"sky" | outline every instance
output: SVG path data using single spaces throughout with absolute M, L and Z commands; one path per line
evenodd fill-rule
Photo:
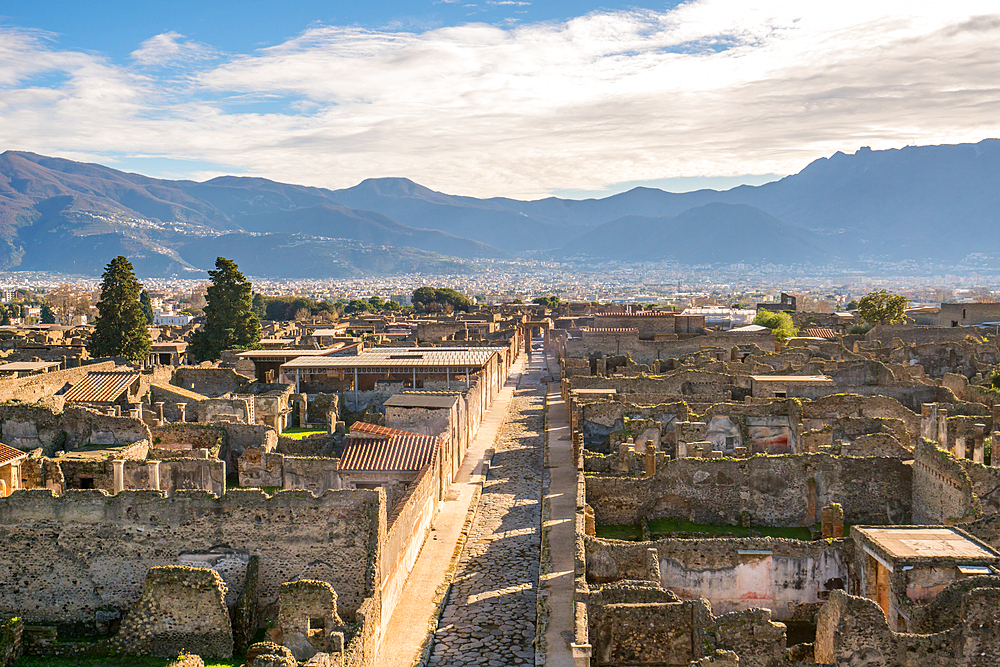
M 485 197 L 604 196 L 642 184 L 675 191 L 766 183 L 839 151 L 968 142 L 1000 136 L 1000 7 L 995 0 L 927 1 L 698 0 L 636 4 L 530 0 L 447 0 L 298 2 L 154 0 L 135 3 L 51 0 L 6 0 L 0 4 L 0 150 L 23 150 L 101 164 L 158 177 L 203 180 L 227 173 L 333 188 L 349 187 L 368 177 L 402 176 L 442 192 Z

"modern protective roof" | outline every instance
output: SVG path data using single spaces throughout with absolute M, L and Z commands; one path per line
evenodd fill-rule
M 0 373 L 9 372 L 21 372 L 40 371 L 60 366 L 62 362 L 54 361 L 43 361 L 41 362 L 13 362 L 4 364 L 0 364 Z
M 820 375 L 800 376 L 792 375 L 751 375 L 751 380 L 759 382 L 778 382 L 793 383 L 797 382 L 825 384 L 833 384 L 831 377 Z
M 804 336 L 809 337 L 828 339 L 832 340 L 837 338 L 837 334 L 830 328 L 804 328 L 802 332 Z
M 433 409 L 449 409 L 456 404 L 458 394 L 424 393 L 400 393 L 392 396 L 382 404 L 387 407 L 426 408 Z
M 898 526 L 880 527 L 876 526 L 860 527 L 856 526 L 851 529 L 858 532 L 879 547 L 894 559 L 935 558 L 945 557 L 959 559 L 996 561 L 1000 557 L 996 552 L 951 527 L 939 526 Z
M 11 447 L 5 444 L 0 443 L 0 465 L 6 465 L 21 459 L 27 458 L 28 453 L 22 451 Z
M 236 354 L 236 357 L 250 359 L 267 359 L 274 358 L 274 360 L 283 359 L 289 360 L 304 356 L 321 356 L 333 353 L 344 345 L 339 344 L 332 347 L 320 349 L 276 349 L 254 350 L 240 352 Z
M 423 368 L 479 368 L 505 348 L 485 347 L 472 348 L 375 348 L 367 350 L 355 356 L 332 356 L 301 358 L 294 359 L 283 365 L 281 369 L 324 369 L 387 368 L 398 369 Z
M 89 373 L 80 381 L 71 387 L 65 395 L 65 400 L 69 402 L 114 402 L 134 382 L 139 379 L 140 374 L 128 371 L 104 371 Z
M 351 433 L 345 440 L 345 446 L 338 468 L 340 472 L 385 472 L 416 473 L 432 462 L 438 439 L 434 436 L 430 436 L 363 423 L 354 423 L 351 428 Z

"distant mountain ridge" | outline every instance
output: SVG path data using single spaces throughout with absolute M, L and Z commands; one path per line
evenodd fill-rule
M 367 179 L 354 187 L 336 190 L 280 183 L 261 178 L 225 176 L 202 182 L 156 179 L 98 165 L 16 151 L 0 153 L 0 270 L 33 270 L 98 275 L 112 256 L 126 253 L 142 276 L 194 275 L 212 266 L 215 252 L 242 255 L 241 267 L 250 275 L 277 277 L 340 277 L 408 272 L 458 272 L 475 270 L 474 261 L 526 254 L 562 258 L 719 264 L 736 262 L 798 264 L 838 262 L 847 267 L 861 260 L 959 260 L 971 253 L 992 251 L 1000 239 L 1000 140 L 990 139 L 971 144 L 912 147 L 881 151 L 866 149 L 815 160 L 799 173 L 765 185 L 676 193 L 641 187 L 601 199 L 569 200 L 552 197 L 534 201 L 458 196 L 437 192 L 404 178 Z

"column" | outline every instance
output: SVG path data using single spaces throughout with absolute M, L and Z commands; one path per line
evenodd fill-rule
M 163 401 L 159 401 L 155 403 L 157 410 L 157 416 L 159 424 L 160 425 L 164 424 L 164 416 L 163 407 L 165 403 Z
M 178 403 L 177 406 L 179 414 L 178 421 L 183 424 L 186 420 L 186 403 Z
M 938 412 L 937 439 L 940 449 L 949 450 L 948 442 L 947 421 L 947 409 L 939 407 Z
M 156 460 L 147 460 L 146 463 L 148 469 L 149 483 L 149 488 L 152 490 L 160 490 L 160 469 L 159 471 L 160 461 Z
M 974 427 L 973 461 L 980 464 L 984 464 L 984 441 L 986 425 L 977 423 Z
M 113 483 L 114 495 L 124 490 L 124 460 L 120 459 L 112 459 L 113 471 Z
M 934 403 L 923 403 L 921 406 L 921 437 L 930 440 L 934 439 L 936 434 L 934 429 L 936 418 L 936 411 L 937 405 Z

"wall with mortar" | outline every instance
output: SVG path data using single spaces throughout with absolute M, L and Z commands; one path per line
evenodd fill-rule
M 990 515 L 1000 512 L 1000 467 L 983 465 L 961 458 L 958 462 L 963 466 L 972 484 L 972 491 L 978 497 L 984 515 Z M 993 446 L 1000 447 L 1000 442 Z
M 228 393 L 249 393 L 249 388 L 253 380 L 231 369 L 224 368 L 181 367 L 174 370 L 171 384 L 178 386 L 210 398 L 217 398 Z
M 698 351 L 707 346 L 720 348 L 729 351 L 736 347 L 746 345 L 756 345 L 761 349 L 774 352 L 775 346 L 772 332 L 767 331 L 762 333 L 739 333 L 725 332 L 700 335 L 658 336 L 653 340 L 641 340 L 638 332 L 606 333 L 600 332 L 585 332 L 582 336 L 567 339 L 565 344 L 566 356 L 587 358 L 598 353 L 605 355 L 629 355 L 635 363 L 653 365 L 657 360 L 675 358 Z
M 912 493 L 913 507 L 913 524 L 918 525 L 937 525 L 975 519 L 981 512 L 981 505 L 974 492 L 972 483 L 966 470 L 951 454 L 938 448 L 930 441 L 920 440 L 914 450 Z
M 755 456 L 748 459 L 679 459 L 671 461 L 650 478 L 611 477 L 592 475 L 586 477 L 586 501 L 594 510 L 597 524 L 637 524 L 641 518 L 676 517 L 703 524 L 740 525 L 745 512 L 754 524 L 766 526 L 789 526 L 812 525 L 819 521 L 819 509 L 835 501 L 843 506 L 847 524 L 909 523 L 911 512 L 911 469 L 897 458 L 836 457 L 825 454 L 803 454 L 784 456 Z
M 71 491 L 58 498 L 46 490 L 19 491 L 0 501 L 0 537 L 7 546 L 0 555 L 0 613 L 22 614 L 30 623 L 77 625 L 92 632 L 96 613 L 108 609 L 127 610 L 140 597 L 148 569 L 153 566 L 177 564 L 179 555 L 224 546 L 260 556 L 260 596 L 262 605 L 274 603 L 280 583 L 302 577 L 327 581 L 339 592 L 342 610 L 351 618 L 363 599 L 373 594 L 372 582 L 378 571 L 378 546 L 385 537 L 384 494 L 369 490 L 329 491 L 318 498 L 305 491 L 280 492 L 270 497 L 259 491 L 233 489 L 220 498 L 204 492 L 180 491 L 168 499 L 155 491 L 126 491 L 110 497 L 101 491 Z

